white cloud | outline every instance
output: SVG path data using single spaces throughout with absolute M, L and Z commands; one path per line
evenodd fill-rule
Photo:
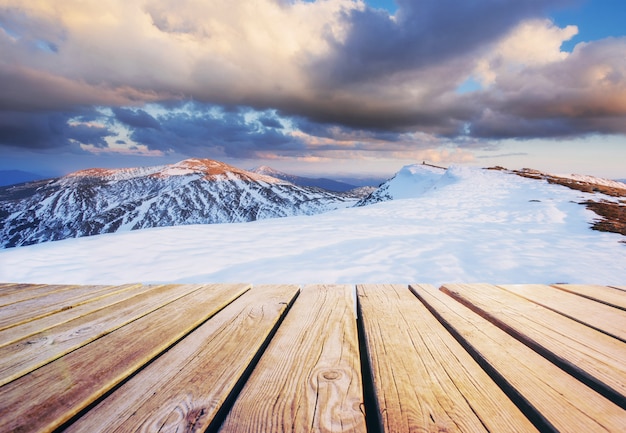
M 562 28 L 555 25 L 551 20 L 531 20 L 522 22 L 505 37 L 494 45 L 490 51 L 478 61 L 474 75 L 479 78 L 483 85 L 493 84 L 499 77 L 513 71 L 518 71 L 524 68 L 540 66 L 566 59 L 570 53 L 561 50 L 561 46 L 564 42 L 569 40 L 578 33 L 578 28 L 572 25 Z
M 271 0 L 239 1 L 221 0 L 205 1 L 151 0 L 143 2 L 121 0 L 95 1 L 65 0 L 61 2 L 30 2 L 3 0 L 0 4 L 20 19 L 20 27 L 15 32 L 30 36 L 22 41 L 3 43 L 4 55 L 23 67 L 90 84 L 94 87 L 106 87 L 114 91 L 125 86 L 152 91 L 163 97 L 182 96 L 205 97 L 235 103 L 256 91 L 300 94 L 307 85 L 307 66 L 315 59 L 329 51 L 328 38 L 340 41 L 345 35 L 348 25 L 343 12 L 364 6 L 349 0 L 333 0 L 284 4 Z M 53 54 L 44 50 L 25 50 L 23 45 L 33 34 L 57 46 L 59 51 Z

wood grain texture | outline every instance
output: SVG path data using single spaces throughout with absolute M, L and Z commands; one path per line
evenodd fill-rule
M 527 284 L 529 285 L 505 285 L 499 286 L 508 291 L 561 314 L 586 325 L 626 342 L 626 312 L 592 300 L 545 285 Z
M 591 299 L 626 311 L 626 293 L 622 290 L 610 287 L 597 285 L 587 285 L 565 284 L 555 284 L 553 287 Z
M 203 286 L 187 295 L 104 336 L 12 382 L 0 387 L 0 431 L 19 431 L 50 432 L 58 428 L 117 385 L 234 300 L 250 288 L 245 285 L 208 285 Z
M 57 285 L 35 284 L 18 284 L 17 287 L 11 287 L 10 291 L 0 293 L 0 307 L 27 300 L 36 298 L 41 296 L 45 296 L 53 293 L 73 290 L 80 287 L 76 285 Z
M 236 300 L 169 350 L 69 427 L 65 432 L 152 432 L 156 431 L 205 432 L 243 374 L 260 350 L 298 292 L 298 287 L 292 285 L 257 286 Z
M 363 323 L 366 344 L 372 370 L 374 387 L 384 432 L 529 432 L 537 430 L 494 382 L 406 286 L 388 285 L 358 285 L 357 289 L 359 310 Z
M 541 414 L 546 430 L 550 428 L 565 432 L 622 432 L 626 421 L 626 411 L 580 382 L 529 348 L 452 298 L 439 291 L 422 287 L 417 293 L 424 302 L 432 308 L 443 322 L 463 340 L 492 372 L 497 372 L 499 379 L 513 388 L 518 396 L 529 405 L 529 408 Z
M 92 302 L 84 303 L 80 305 L 57 312 L 54 314 L 38 318 L 16 326 L 13 326 L 0 332 L 0 347 L 4 346 L 19 340 L 25 338 L 70 321 L 81 317 L 131 298 L 140 294 L 154 289 L 161 286 L 133 285 L 121 286 L 127 289 L 120 291 Z
M 37 286 L 44 286 L 41 284 L 33 284 L 11 283 L 0 283 L 0 300 L 4 296 L 8 294 L 23 290 L 25 288 L 31 288 Z
M 169 303 L 184 296 L 200 287 L 199 285 L 164 285 L 119 303 L 53 327 L 41 332 L 16 341 L 0 348 L 0 385 L 3 385 L 32 371 L 133 321 L 156 310 Z
M 517 296 L 493 285 L 481 284 L 446 284 L 441 290 L 549 359 L 592 382 L 614 401 L 626 408 L 626 344 L 614 338 Z
M 320 286 L 305 286 L 238 397 L 220 432 L 365 432 L 366 428 L 362 404 L 363 395 L 353 292 L 350 286 Z
M 43 296 L 11 304 L 0 308 L 0 331 L 40 318 L 44 317 L 88 303 L 138 286 L 135 285 L 124 285 L 122 286 L 82 286 L 67 290 L 56 292 Z

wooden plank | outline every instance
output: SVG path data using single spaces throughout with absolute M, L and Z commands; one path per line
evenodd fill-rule
M 142 317 L 117 330 L 54 361 L 0 388 L 0 431 L 50 432 L 60 427 L 117 385 L 218 312 L 248 289 L 246 285 L 206 285 L 148 315 Z
M 25 286 L 25 284 L 11 283 L 0 283 L 0 296 L 5 295 L 3 294 L 11 293 L 16 290 L 20 290 L 20 286 Z
M 358 340 L 352 286 L 323 286 L 305 286 L 254 370 L 225 421 L 220 432 L 302 432 L 306 431 L 325 432 L 366 432 L 364 413 L 362 409 L 363 393 L 360 369 Z
M 443 286 L 441 290 L 482 316 L 533 349 L 584 381 L 622 407 L 626 408 L 626 344 L 614 338 L 492 285 L 482 284 L 450 284 Z
M 614 288 L 605 286 L 595 285 L 558 284 L 554 284 L 553 287 L 591 299 L 626 311 L 626 294 L 621 290 Z
M 622 286 L 612 285 L 609 287 L 624 291 L 626 291 L 626 286 Z
M 170 431 L 203 432 L 209 427 L 250 365 L 257 356 L 299 291 L 298 286 L 288 285 L 255 287 L 228 306 L 144 369 L 70 426 L 64 433 L 80 432 L 131 431 Z
M 505 285 L 499 286 L 506 290 L 579 322 L 626 342 L 626 313 L 620 310 L 549 286 L 533 284 L 526 285 Z
M 41 296 L 45 296 L 53 293 L 72 290 L 78 287 L 77 285 L 57 285 L 35 284 L 20 284 L 21 288 L 18 290 L 12 290 L 8 293 L 0 294 L 0 307 L 23 301 Z
M 357 289 L 359 310 L 363 323 L 366 346 L 372 371 L 373 381 L 381 424 L 381 432 L 435 432 L 452 431 L 475 432 L 524 432 L 537 431 L 531 423 L 453 337 L 409 290 L 407 286 L 389 285 L 358 285 Z
M 16 326 L 11 327 L 0 332 L 0 347 L 1 347 L 44 331 L 53 327 L 87 315 L 135 296 L 162 286 L 153 286 L 135 285 L 131 284 L 126 286 L 119 286 L 127 288 L 126 289 L 96 300 L 92 302 L 84 303 L 78 306 L 66 309 L 51 315 L 38 318 Z
M 18 292 L 25 290 L 32 289 L 40 287 L 50 286 L 46 284 L 40 284 L 18 283 L 2 283 L 0 286 L 0 300 L 5 296 L 13 293 Z M 58 288 L 59 286 L 55 286 Z
M 68 290 L 58 291 L 39 297 L 14 303 L 0 308 L 0 331 L 15 326 L 68 309 L 73 308 L 128 289 L 138 285 L 126 285 L 124 286 L 78 286 Z
M 160 308 L 164 305 L 182 297 L 198 289 L 200 285 L 165 285 L 116 304 L 19 340 L 0 348 L 0 386 L 22 376 L 32 371 L 133 321 Z
M 481 364 L 524 408 L 539 426 L 541 431 L 586 432 L 622 432 L 626 421 L 626 411 L 582 383 L 496 326 L 445 294 L 426 286 L 413 286 L 413 290 L 450 330 L 462 341 L 466 348 L 472 352 L 474 357 L 480 359 Z

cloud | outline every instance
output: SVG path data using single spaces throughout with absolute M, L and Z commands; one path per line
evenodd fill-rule
M 503 38 L 485 55 L 478 61 L 474 75 L 485 85 L 490 85 L 494 83 L 498 76 L 512 70 L 519 70 L 526 67 L 536 67 L 564 60 L 568 57 L 568 53 L 560 50 L 561 46 L 564 42 L 569 40 L 578 33 L 577 27 L 571 25 L 561 29 L 549 20 L 542 19 L 524 21 Z
M 561 28 L 543 18 L 546 9 L 572 4 L 570 0 L 475 0 L 467 3 L 453 0 L 398 0 L 396 15 L 367 7 L 362 1 L 344 0 L 258 0 L 254 2 L 149 0 L 143 2 L 79 0 L 47 2 L 0 1 L 0 144 L 38 149 L 71 146 L 75 141 L 104 151 L 137 145 L 159 152 L 178 152 L 192 156 L 251 158 L 272 153 L 301 159 L 315 152 L 403 152 L 437 148 L 475 149 L 500 138 L 564 137 L 596 133 L 625 133 L 626 41 L 620 38 L 579 44 L 572 53 L 562 52 L 561 43 L 575 35 L 576 27 Z M 463 93 L 457 89 L 470 78 L 481 84 L 479 90 Z M 111 107 L 106 115 L 92 107 Z
M 107 126 L 95 123 L 76 121 L 76 119 L 89 119 L 94 116 L 95 112 L 48 112 L 28 113 L 12 111 L 0 111 L 0 145 L 10 147 L 25 148 L 33 150 L 42 150 L 60 148 L 72 148 L 75 141 L 101 148 L 108 147 L 105 138 L 114 134 Z
M 150 128 L 160 130 L 160 125 L 158 121 L 144 110 L 133 110 L 125 108 L 117 108 L 117 107 L 112 109 L 116 119 L 130 127 L 139 128 Z
M 479 115 L 472 123 L 472 134 L 478 137 L 493 137 L 497 138 L 514 137 L 530 138 L 539 137 L 565 137 L 597 133 L 614 134 L 626 134 L 626 38 L 610 38 L 604 40 L 577 45 L 574 51 L 560 60 L 522 68 L 501 68 L 491 88 L 478 97 L 483 108 Z
M 184 103 L 156 117 L 149 116 L 157 125 L 152 122 L 134 122 L 129 135 L 130 139 L 136 143 L 144 145 L 151 150 L 180 153 L 192 156 L 205 157 L 214 157 L 255 158 L 258 152 L 277 152 L 298 151 L 303 149 L 302 142 L 284 131 L 278 119 L 271 113 L 256 113 L 251 110 L 241 108 L 228 111 L 213 105 L 197 103 Z
M 352 81 L 370 80 L 404 71 L 424 68 L 472 53 L 504 35 L 516 24 L 525 19 L 540 16 L 547 7 L 568 3 L 556 0 L 548 1 L 526 0 L 513 1 L 489 0 L 462 2 L 455 0 L 397 0 L 399 10 L 393 18 L 383 11 L 366 8 L 350 11 L 350 30 L 345 40 L 333 41 L 335 50 L 323 65 L 331 71 L 331 77 L 343 85 Z

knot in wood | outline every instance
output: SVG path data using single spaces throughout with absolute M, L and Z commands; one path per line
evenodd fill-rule
M 326 380 L 331 381 L 339 379 L 342 375 L 340 371 L 336 370 L 329 370 L 321 373 L 321 376 Z

